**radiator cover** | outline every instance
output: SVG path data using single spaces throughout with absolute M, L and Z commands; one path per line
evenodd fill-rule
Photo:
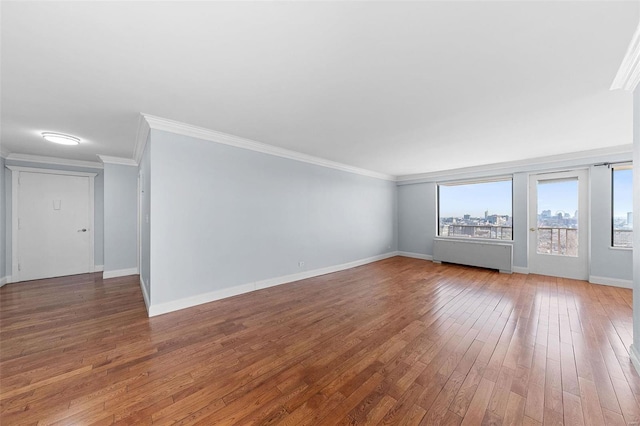
M 449 239 L 435 238 L 433 244 L 433 261 L 438 262 L 446 262 L 487 268 L 496 269 L 504 273 L 512 273 L 512 253 L 513 249 L 512 244 L 487 241 L 477 241 L 461 239 Z

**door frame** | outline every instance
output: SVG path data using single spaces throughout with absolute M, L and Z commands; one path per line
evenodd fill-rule
M 20 187 L 19 182 L 21 172 L 87 177 L 89 178 L 89 214 L 90 246 L 90 268 L 89 273 L 95 272 L 95 223 L 94 196 L 95 192 L 94 187 L 97 173 L 81 172 L 62 170 L 16 166 L 6 166 L 12 173 L 12 247 L 11 251 L 12 257 L 12 263 L 11 282 L 20 282 L 20 272 L 18 267 L 19 261 L 18 255 L 19 241 L 18 223 L 19 201 L 19 191 Z
M 537 236 L 537 232 L 530 231 L 533 227 L 537 229 L 537 191 L 533 187 L 532 181 L 540 177 L 549 176 L 549 180 L 554 180 L 553 175 L 557 175 L 564 174 L 568 176 L 577 176 L 579 184 L 578 191 L 578 205 L 580 217 L 584 230 L 587 238 L 579 239 L 579 247 L 584 247 L 584 275 L 580 277 L 571 277 L 570 279 L 589 280 L 590 270 L 591 242 L 591 222 L 590 195 L 591 189 L 590 169 L 586 167 L 575 167 L 577 168 L 552 171 L 547 171 L 536 173 L 528 173 L 528 184 L 527 239 L 528 265 L 529 272 L 535 274 L 543 274 L 548 275 L 536 269 L 535 255 Z M 583 182 L 579 175 L 583 175 L 585 182 Z M 559 275 L 549 275 L 558 277 L 567 278 Z M 579 197 L 584 194 L 584 201 Z M 584 209 L 579 208 L 584 203 Z M 536 199 L 534 201 L 534 190 Z M 559 175 L 558 179 L 563 179 Z

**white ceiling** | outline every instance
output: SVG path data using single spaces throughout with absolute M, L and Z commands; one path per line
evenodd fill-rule
M 386 174 L 401 175 L 480 165 L 628 144 L 632 142 L 631 94 L 608 90 L 638 22 L 639 2 L 594 2 L 67 2 L 3 2 L 1 14 L 1 122 L 2 151 L 96 161 L 96 154 L 132 158 L 140 112 L 163 117 Z M 40 138 L 40 131 L 59 131 L 77 136 L 87 141 L 78 147 L 55 146 Z

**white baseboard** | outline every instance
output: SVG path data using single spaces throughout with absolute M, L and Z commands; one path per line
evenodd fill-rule
M 284 276 L 255 282 L 256 290 L 262 289 L 287 283 L 323 275 L 340 271 L 360 266 L 377 261 L 396 256 L 398 252 L 391 252 L 385 254 L 367 258 L 334 266 L 327 267 Z
M 612 278 L 595 276 L 589 276 L 589 282 L 594 284 L 598 284 L 610 286 L 626 288 L 631 289 L 633 288 L 633 280 L 628 280 Z
M 100 272 L 104 271 L 104 265 L 95 265 L 94 268 L 94 272 Z
M 363 265 L 396 256 L 397 252 L 388 253 L 342 264 L 284 276 L 258 281 L 218 290 L 198 295 L 149 306 L 149 316 L 151 317 L 171 312 L 222 299 L 270 287 L 336 272 Z
M 150 300 L 143 277 L 140 274 L 140 279 L 139 281 L 143 296 L 146 308 L 147 311 L 149 316 L 150 308 L 149 309 L 150 304 Z
M 106 271 L 103 272 L 103 279 L 113 278 L 138 274 L 138 269 L 137 267 L 135 268 L 131 268 L 118 270 Z
M 413 258 L 425 260 L 433 260 L 433 259 L 432 255 L 428 255 L 419 253 L 407 252 L 402 251 L 398 251 L 397 254 L 399 256 Z
M 11 276 L 7 276 L 0 278 L 0 287 L 5 286 L 3 285 L 7 284 L 11 282 Z
M 512 271 L 513 273 L 524 274 L 529 274 L 529 269 L 528 267 L 524 267 L 512 266 Z
M 150 317 L 156 316 L 176 311 L 226 298 L 250 292 L 256 290 L 255 283 L 249 283 L 206 293 L 159 304 L 149 306 L 148 313 Z
M 630 352 L 630 358 L 633 365 L 638 373 L 640 374 L 640 355 L 633 344 L 629 346 Z

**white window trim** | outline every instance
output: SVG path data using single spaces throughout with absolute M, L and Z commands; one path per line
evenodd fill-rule
M 436 182 L 436 229 L 435 238 L 452 239 L 466 241 L 500 242 L 502 242 L 513 244 L 514 239 L 513 216 L 513 174 L 508 175 L 503 175 L 473 179 L 441 181 Z M 487 183 L 502 182 L 505 181 L 511 181 L 511 210 L 512 230 L 511 239 L 506 240 L 502 239 L 493 239 L 489 238 L 446 236 L 440 235 L 440 197 L 439 186 L 455 186 L 479 184 Z

